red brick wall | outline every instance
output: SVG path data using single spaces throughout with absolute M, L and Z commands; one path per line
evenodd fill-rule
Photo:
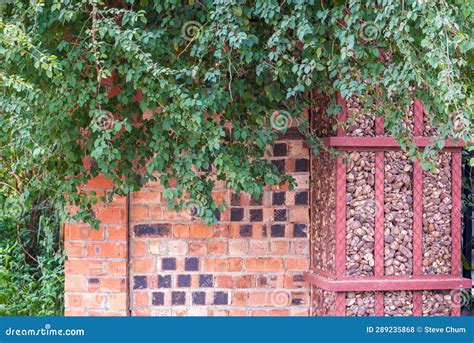
M 209 227 L 194 219 L 189 212 L 177 213 L 168 211 L 160 185 L 151 183 L 130 196 L 130 204 L 128 212 L 125 199 L 119 199 L 106 209 L 98 208 L 98 216 L 104 219 L 101 231 L 95 232 L 82 225 L 68 225 L 66 229 L 66 248 L 69 259 L 66 265 L 66 315 L 73 315 L 211 315 L 309 315 L 309 287 L 303 280 L 303 273 L 309 269 L 308 204 L 309 152 L 302 140 L 287 140 L 276 143 L 272 159 L 278 166 L 294 176 L 297 182 L 297 189 L 290 191 L 281 186 L 266 192 L 260 201 L 253 201 L 243 193 L 239 198 L 223 187 L 216 187 L 214 194 L 216 200 L 230 204 L 230 208 L 220 214 L 219 224 Z M 88 187 L 101 191 L 111 186 L 99 180 Z M 129 227 L 127 238 L 127 222 Z

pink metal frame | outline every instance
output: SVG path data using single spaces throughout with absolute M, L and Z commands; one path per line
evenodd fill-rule
M 471 287 L 471 280 L 460 278 L 460 260 L 461 248 L 460 243 L 461 221 L 461 150 L 464 145 L 462 141 L 446 140 L 444 150 L 452 153 L 452 211 L 451 215 L 452 241 L 452 270 L 451 275 L 423 275 L 422 261 L 423 241 L 422 223 L 423 209 L 423 172 L 419 162 L 415 160 L 413 168 L 413 275 L 395 276 L 384 276 L 384 172 L 385 164 L 384 151 L 400 151 L 401 147 L 393 138 L 384 136 L 384 125 L 383 118 L 375 118 L 375 131 L 376 137 L 346 137 L 343 125 L 338 126 L 336 137 L 330 137 L 323 139 L 326 144 L 341 151 L 375 151 L 375 200 L 376 204 L 375 223 L 375 237 L 374 253 L 375 263 L 374 276 L 346 276 L 346 167 L 342 157 L 338 157 L 336 164 L 336 176 L 335 275 L 318 271 L 306 273 L 306 280 L 315 286 L 328 291 L 336 292 L 335 315 L 344 317 L 346 309 L 345 291 L 362 291 L 375 292 L 375 315 L 384 315 L 384 291 L 397 291 L 406 290 L 413 291 L 413 314 L 417 316 L 422 315 L 422 291 L 427 290 L 457 290 Z M 414 141 L 418 147 L 422 148 L 432 143 L 429 137 L 423 137 L 423 106 L 419 99 L 414 99 Z M 337 117 L 338 123 L 344 123 L 347 119 L 347 110 L 346 101 L 338 94 L 338 103 L 343 109 Z M 460 306 L 457 302 L 453 303 L 452 316 L 460 316 Z

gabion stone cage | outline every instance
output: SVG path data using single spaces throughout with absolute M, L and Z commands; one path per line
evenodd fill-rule
M 324 139 L 325 144 L 341 153 L 336 159 L 331 152 L 322 151 L 312 159 L 311 169 L 312 187 L 311 212 L 312 271 L 304 276 L 312 285 L 312 315 L 364 316 L 373 315 L 385 316 L 460 315 L 461 289 L 471 287 L 470 280 L 461 278 L 461 150 L 464 143 L 447 140 L 441 154 L 433 161 L 436 167 L 433 172 L 422 170 L 419 161 L 413 162 L 402 150 L 399 144 L 384 131 L 384 119 L 365 112 L 356 97 L 349 99 L 337 98 L 342 110 L 335 120 L 325 116 L 328 101 L 325 96 L 313 94 L 317 108 L 312 109 L 312 126 Z M 410 130 L 419 149 L 423 149 L 437 133 L 429 124 L 422 103 L 415 99 L 401 125 Z M 332 132 L 333 123 L 345 123 Z

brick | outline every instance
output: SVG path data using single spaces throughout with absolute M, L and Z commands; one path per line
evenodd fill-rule
M 100 241 L 104 240 L 105 234 L 103 228 L 98 230 L 94 229 L 89 226 L 66 224 L 65 227 L 65 240 L 68 241 L 74 240 L 87 241 Z
M 229 243 L 229 254 L 232 255 L 246 255 L 248 252 L 248 241 L 246 240 L 231 240 Z
M 134 226 L 134 230 L 135 236 L 139 238 L 146 237 L 152 237 L 154 238 L 169 237 L 170 235 L 171 224 L 141 224 L 140 225 L 136 225 Z
M 248 293 L 246 292 L 234 292 L 232 300 L 232 305 L 235 306 L 246 306 L 247 304 Z
M 269 247 L 269 242 L 265 241 L 264 241 L 255 240 L 250 242 L 249 247 L 249 253 L 252 255 L 265 255 L 269 253 L 270 252 Z
M 147 277 L 143 275 L 139 276 L 134 276 L 133 279 L 133 289 L 143 289 L 147 288 Z
M 130 218 L 132 222 L 145 222 L 149 220 L 150 219 L 149 208 L 147 207 L 140 207 L 134 206 L 130 212 Z
M 294 224 L 293 236 L 296 237 L 300 238 L 304 238 L 308 236 L 307 235 L 308 229 L 307 224 Z
M 239 276 L 234 276 L 233 279 L 233 288 L 250 288 L 254 286 L 254 276 L 252 275 L 243 275 Z
M 169 241 L 168 242 L 168 254 L 174 256 L 186 255 L 187 254 L 188 246 L 187 242 L 182 240 L 171 240 Z
M 285 225 L 283 224 L 273 224 L 275 225 L 271 225 L 271 237 L 284 237 L 285 235 Z
M 295 205 L 308 205 L 308 192 L 306 191 L 302 191 L 304 192 L 297 192 L 295 195 Z
M 227 251 L 227 242 L 223 241 L 217 241 L 213 242 L 210 242 L 208 245 L 208 250 L 209 254 L 214 255 L 226 255 Z
M 188 225 L 175 225 L 173 228 L 173 237 L 178 238 L 189 238 L 190 236 L 190 230 Z
M 274 145 L 273 150 L 273 156 L 277 157 L 286 156 L 288 155 L 288 145 L 285 143 L 278 143 Z
M 290 214 L 290 222 L 295 223 L 308 223 L 309 221 L 309 212 L 307 208 L 308 207 L 298 207 L 296 208 L 292 208 L 289 210 Z
M 107 241 L 126 241 L 128 237 L 127 236 L 127 227 L 125 226 L 119 226 L 107 225 L 106 232 L 107 237 Z
M 300 271 L 298 272 L 307 271 L 309 268 L 309 259 L 307 258 L 288 258 L 287 261 L 287 270 L 290 271 Z
M 203 242 L 190 242 L 188 246 L 188 254 L 192 256 L 203 256 L 207 255 L 207 243 Z
M 76 257 L 83 257 L 85 254 L 84 243 L 80 242 L 76 242 L 66 241 L 64 244 L 65 253 L 69 258 Z
M 230 220 L 234 222 L 237 221 L 242 221 L 244 217 L 244 209 L 242 208 L 231 208 L 231 210 L 230 214 L 231 218 Z
M 289 243 L 286 241 L 274 241 L 276 242 L 271 242 L 270 250 L 272 254 L 279 255 L 284 255 L 288 254 L 289 250 Z
M 182 275 L 178 275 L 177 280 L 177 286 L 180 287 L 190 287 L 191 285 L 191 277 L 192 276 L 188 275 L 180 274 Z
M 185 270 L 188 271 L 198 271 L 199 269 L 199 259 L 197 258 L 192 257 L 190 258 L 185 258 Z
M 149 296 L 147 292 L 142 292 L 134 291 L 132 295 L 133 299 L 133 307 L 137 308 L 147 308 L 149 305 Z
M 217 291 L 214 294 L 214 300 L 213 304 L 216 305 L 227 305 L 228 303 L 228 294 L 227 292 Z
M 107 275 L 110 276 L 122 275 L 126 275 L 127 271 L 127 261 L 123 260 L 125 261 L 108 261 L 107 264 Z
M 248 294 L 248 305 L 251 306 L 262 306 L 266 305 L 266 293 L 264 292 L 253 292 Z
M 283 269 L 283 261 L 282 259 L 272 258 L 251 258 L 246 260 L 246 270 L 249 271 L 282 271 Z
M 252 225 L 241 225 L 239 229 L 239 236 L 242 237 L 252 237 Z
M 176 270 L 176 258 L 164 258 L 162 259 L 161 268 L 163 270 Z
M 103 208 L 95 209 L 96 218 L 99 220 L 103 223 L 118 224 L 124 224 L 125 226 L 127 219 L 126 212 L 125 208 L 121 207 L 107 207 Z
M 249 210 L 250 221 L 253 222 L 261 222 L 263 219 L 263 210 L 261 209 L 253 209 Z
M 172 305 L 184 305 L 186 300 L 186 293 L 184 292 L 177 291 L 173 291 L 172 294 Z
M 160 288 L 171 288 L 171 275 L 158 275 L 157 278 L 157 287 Z
M 199 275 L 199 287 L 213 287 L 213 275 L 209 274 L 203 274 Z
M 118 294 L 113 294 L 109 295 L 107 301 L 109 310 L 126 310 L 127 308 L 127 297 L 126 293 L 120 293 Z
M 308 242 L 305 240 L 306 241 L 301 241 L 291 242 L 290 249 L 290 253 L 293 255 L 304 255 L 308 254 L 309 248 Z
M 190 238 L 196 238 L 200 239 L 205 238 L 209 238 L 213 236 L 213 228 L 203 224 L 194 224 L 189 226 L 190 230 Z
M 162 292 L 153 292 L 152 295 L 152 304 L 153 306 L 157 306 L 164 305 L 164 293 Z
M 166 219 L 164 215 L 163 208 L 159 206 L 156 206 L 149 208 L 149 212 L 150 218 L 152 221 L 161 221 Z
M 92 257 L 120 258 L 121 257 L 123 258 L 127 256 L 127 245 L 124 241 L 123 243 L 86 243 L 87 256 Z
M 74 259 L 70 259 L 65 261 L 65 274 L 68 275 L 95 276 L 104 275 L 107 273 L 106 268 L 107 264 L 102 260 L 94 260 Z
M 298 172 L 308 172 L 309 170 L 309 160 L 307 159 L 296 159 L 295 164 L 295 171 Z
M 160 241 L 150 241 L 149 244 L 149 248 L 150 254 L 155 255 L 164 256 L 162 255 L 167 255 L 167 250 L 168 246 L 166 241 L 158 240 Z
M 64 290 L 67 292 L 83 292 L 85 289 L 84 277 L 82 276 L 75 276 L 66 274 L 65 276 L 64 285 Z
M 285 192 L 273 192 L 272 195 L 272 205 L 275 206 L 285 205 L 286 194 Z
M 287 210 L 285 209 L 274 209 L 274 221 L 286 221 L 287 219 Z
M 142 190 L 134 192 L 133 192 L 131 197 L 132 199 L 132 203 L 133 205 L 138 204 L 159 204 L 160 202 L 160 192 L 155 191 L 151 190 Z
M 133 258 L 131 262 L 132 268 L 131 268 L 133 273 L 138 273 L 138 274 L 142 273 L 146 273 L 155 272 L 155 264 L 153 259 L 147 258 L 143 259 Z
M 223 288 L 232 288 L 233 284 L 232 276 L 228 275 L 220 275 L 215 277 L 215 283 L 216 287 Z
M 192 295 L 192 301 L 193 305 L 205 305 L 206 293 L 204 292 L 193 292 Z
M 239 258 L 208 258 L 205 262 L 205 266 L 206 270 L 211 271 L 238 271 L 242 270 L 242 260 Z

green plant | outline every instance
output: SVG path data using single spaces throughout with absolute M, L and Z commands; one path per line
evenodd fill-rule
M 116 184 L 112 193 L 123 194 L 139 189 L 143 183 L 158 177 L 166 188 L 165 196 L 176 209 L 191 206 L 209 223 L 214 221 L 214 210 L 223 208 L 213 203 L 210 193 L 218 179 L 229 187 L 258 197 L 265 186 L 293 181 L 265 160 L 268 148 L 286 125 L 281 125 L 280 119 L 298 121 L 301 131 L 307 133 L 316 153 L 320 143 L 300 117 L 304 106 L 314 106 L 306 92 L 315 88 L 333 98 L 328 114 L 337 114 L 336 92 L 346 97 L 356 94 L 363 98 L 367 107 L 384 116 L 386 127 L 412 156 L 421 157 L 425 168 L 433 154 L 443 147 L 443 138 L 450 136 L 470 141 L 472 137 L 472 90 L 469 64 L 472 47 L 472 0 L 429 1 L 415 0 L 324 0 L 260 0 L 249 2 L 242 0 L 158 1 L 45 0 L 41 1 L 9 0 L 0 6 L 0 88 L 0 132 L 19 147 L 24 143 L 14 133 L 20 125 L 30 144 L 32 160 L 22 159 L 14 166 L 29 171 L 42 164 L 41 172 L 53 179 L 41 179 L 60 204 L 68 201 L 81 208 L 73 218 L 93 222 L 94 196 L 81 191 L 81 185 L 102 172 Z M 414 96 L 423 101 L 439 136 L 430 149 L 417 152 L 409 134 L 401 129 L 399 123 Z M 8 162 L 7 145 L 0 148 Z

